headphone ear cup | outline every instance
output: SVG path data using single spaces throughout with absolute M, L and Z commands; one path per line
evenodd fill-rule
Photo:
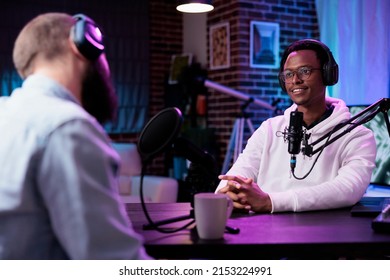
M 338 81 L 338 65 L 336 64 L 331 56 L 333 56 L 329 53 L 328 52 L 329 58 L 329 62 L 325 64 L 324 63 L 323 72 L 323 81 L 325 85 L 330 86 L 336 84 Z
M 103 37 L 101 32 L 93 20 L 82 14 L 77 14 L 72 17 L 77 20 L 76 21 L 71 30 L 70 35 L 74 43 L 81 54 L 89 60 L 94 61 L 102 54 L 104 50 Z
M 322 74 L 323 80 L 324 85 L 328 86 L 332 86 L 338 82 L 338 76 L 339 74 L 338 69 L 338 65 L 335 60 L 332 53 L 328 47 L 320 41 L 310 40 L 315 43 L 322 47 L 322 49 L 326 52 L 328 59 L 327 64 L 326 62 L 323 66 L 323 70 Z

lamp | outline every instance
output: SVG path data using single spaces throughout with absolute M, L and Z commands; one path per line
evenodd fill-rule
M 213 6 L 211 0 L 184 0 L 182 1 L 178 1 L 178 4 L 176 8 L 179 11 L 185 13 L 203 13 L 211 11 L 215 8 Z

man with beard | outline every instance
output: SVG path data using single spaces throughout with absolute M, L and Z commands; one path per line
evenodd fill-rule
M 37 16 L 22 29 L 14 45 L 13 56 L 15 67 L 24 80 L 21 87 L 14 90 L 10 97 L 0 98 L 0 129 L 2 136 L 0 143 L 0 232 L 0 259 L 150 259 L 144 249 L 141 237 L 135 233 L 128 219 L 124 206 L 119 199 L 117 189 L 117 177 L 119 157 L 110 145 L 110 141 L 100 124 L 110 119 L 115 115 L 116 99 L 110 79 L 110 71 L 105 57 L 102 36 L 94 22 L 83 14 L 72 16 L 61 13 L 48 13 Z
M 352 116 L 343 100 L 326 97 L 326 86 L 333 85 L 338 82 L 338 66 L 327 46 L 317 40 L 305 39 L 293 43 L 287 47 L 281 59 L 279 77 L 280 86 L 289 96 L 294 104 L 285 110 L 284 115 L 271 118 L 263 122 L 250 138 L 244 150 L 227 174 L 220 176 L 221 181 L 215 192 L 226 193 L 234 202 L 235 208 L 244 211 L 264 212 L 305 211 L 346 207 L 355 204 L 363 195 L 369 183 L 375 163 L 376 143 L 372 132 L 361 125 L 340 138 L 312 157 L 301 154 L 301 143 L 297 143 L 298 153 L 291 148 L 294 158 L 290 154 L 289 141 L 293 144 L 294 140 L 285 140 L 291 137 L 284 132 L 290 125 L 291 112 L 296 115 L 300 112 L 304 115 L 301 125 L 298 121 L 292 123 L 295 128 L 295 139 L 299 139 L 298 130 L 306 130 L 306 134 L 310 134 L 309 144 L 330 132 L 339 124 L 349 120 Z M 332 138 L 340 133 L 343 129 L 332 134 Z M 326 142 L 321 140 L 320 146 Z

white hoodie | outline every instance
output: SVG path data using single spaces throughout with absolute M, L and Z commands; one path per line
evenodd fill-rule
M 250 138 L 245 148 L 227 174 L 236 175 L 254 179 L 263 191 L 268 193 L 272 202 L 272 212 L 293 211 L 302 211 L 337 208 L 353 205 L 362 197 L 370 181 L 372 171 L 375 166 L 376 146 L 375 139 L 372 131 L 362 126 L 357 127 L 331 144 L 325 147 L 311 173 L 304 180 L 297 180 L 291 175 L 290 164 L 291 156 L 288 152 L 287 143 L 280 134 L 289 126 L 290 112 L 296 110 L 298 105 L 294 104 L 284 111 L 284 115 L 271 118 L 263 122 Z M 326 97 L 326 104 L 334 106 L 333 114 L 306 132 L 310 135 L 309 144 L 331 131 L 336 125 L 351 118 L 348 108 L 342 100 Z M 301 153 L 296 156 L 297 160 L 294 174 L 298 177 L 303 177 L 310 169 L 319 153 L 315 154 L 311 157 L 305 156 Z M 218 190 L 226 185 L 226 181 L 221 181 L 216 190 Z M 320 147 L 324 142 L 314 145 L 314 150 Z M 334 133 L 332 137 L 346 130 L 342 129 Z

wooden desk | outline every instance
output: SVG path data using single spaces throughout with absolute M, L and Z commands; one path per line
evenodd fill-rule
M 349 209 L 344 209 L 297 213 L 257 214 L 234 214 L 228 221 L 228 225 L 240 228 L 240 234 L 225 234 L 224 239 L 216 241 L 199 240 L 194 227 L 170 234 L 161 233 L 154 230 L 143 230 L 142 225 L 148 224 L 140 204 L 126 204 L 126 209 L 136 231 L 144 237 L 146 249 L 151 256 L 161 259 L 299 259 L 335 259 L 342 258 L 387 259 L 390 255 L 390 234 L 383 234 L 375 233 L 371 228 L 372 217 L 352 217 Z M 189 203 L 152 203 L 147 205 L 148 212 L 154 222 L 190 214 L 191 207 Z M 162 226 L 166 228 L 176 228 L 189 220 Z

